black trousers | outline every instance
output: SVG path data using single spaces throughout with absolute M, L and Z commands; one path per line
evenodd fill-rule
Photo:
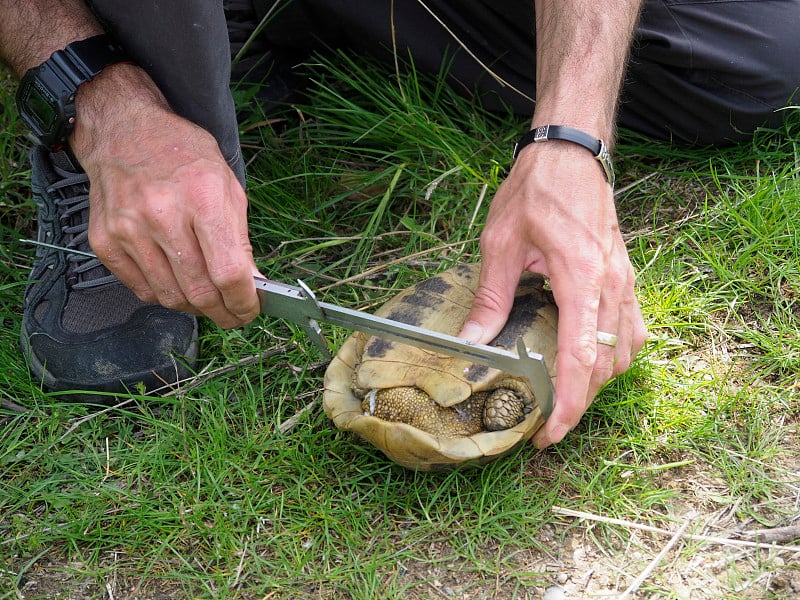
M 800 0 L 645 0 L 622 92 L 618 122 L 622 126 L 657 138 L 704 144 L 722 144 L 747 137 L 760 125 L 775 126 L 781 122 L 800 85 Z M 452 62 L 448 77 L 480 94 L 486 107 L 505 105 L 526 116 L 533 114 L 535 90 L 535 46 L 533 0 L 478 0 L 296 0 L 272 21 L 264 34 L 276 45 L 298 46 L 316 40 L 386 57 L 392 46 L 392 25 L 398 52 L 411 53 L 419 70 L 438 73 L 446 55 Z M 204 127 L 216 137 L 227 160 L 242 179 L 243 173 L 233 101 L 229 92 L 230 56 L 222 0 L 140 0 L 90 0 L 96 13 L 161 87 L 175 111 Z M 482 65 L 486 65 L 508 85 L 499 83 Z M 273 1 L 257 0 L 256 5 L 273 6 Z M 588 98 L 594 91 L 581 90 Z

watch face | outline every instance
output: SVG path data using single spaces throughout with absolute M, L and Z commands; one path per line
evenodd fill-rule
M 36 133 L 51 131 L 57 116 L 57 112 L 55 108 L 55 100 L 35 82 L 26 88 L 21 99 L 25 109 L 26 116 L 34 122 L 30 124 Z
M 20 114 L 30 127 L 40 143 L 52 149 L 67 143 L 67 138 L 75 124 L 75 96 L 79 86 L 90 80 L 110 64 L 130 60 L 122 48 L 106 35 L 102 34 L 71 43 L 63 50 L 57 50 L 44 63 L 27 71 L 22 77 L 17 94 L 17 102 Z
M 39 142 L 49 147 L 54 147 L 65 142 L 66 136 L 74 121 L 74 91 L 59 73 L 46 64 L 27 72 L 23 77 L 18 90 L 17 101 L 20 114 L 29 126 Z

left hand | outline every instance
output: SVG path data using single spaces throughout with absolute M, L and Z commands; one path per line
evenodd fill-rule
M 493 200 L 481 238 L 482 270 L 472 310 L 460 335 L 480 343 L 489 343 L 499 332 L 507 320 L 521 273 L 526 270 L 541 273 L 549 278 L 559 313 L 557 373 L 553 413 L 533 440 L 539 449 L 558 442 L 576 425 L 602 386 L 610 379 L 626 370 L 643 345 L 647 334 L 634 289 L 634 272 L 619 228 L 612 190 L 596 160 L 584 149 L 565 142 L 551 141 L 524 149 Z M 612 333 L 619 339 L 616 347 L 598 344 L 597 331 Z

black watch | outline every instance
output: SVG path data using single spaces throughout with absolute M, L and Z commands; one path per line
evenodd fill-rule
M 130 58 L 121 46 L 108 35 L 103 34 L 71 43 L 65 49 L 54 52 L 47 61 L 25 73 L 21 80 L 16 99 L 19 112 L 39 142 L 52 150 L 64 145 L 75 124 L 75 97 L 79 86 L 91 80 L 107 67 L 120 62 L 131 62 Z

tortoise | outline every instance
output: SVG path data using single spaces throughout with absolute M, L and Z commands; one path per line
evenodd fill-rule
M 373 444 L 392 460 L 405 467 L 417 470 L 444 470 L 461 466 L 484 464 L 502 455 L 533 436 L 545 419 L 527 380 L 492 368 L 355 331 L 347 340 L 326 369 L 323 402 L 324 411 L 339 429 L 353 431 Z M 478 281 L 480 263 L 460 264 L 401 292 L 376 311 L 376 315 L 456 336 L 469 313 Z M 557 308 L 541 274 L 525 273 L 521 278 L 508 322 L 491 344 L 515 351 L 517 339 L 522 336 L 528 348 L 543 355 L 553 382 L 557 339 Z

